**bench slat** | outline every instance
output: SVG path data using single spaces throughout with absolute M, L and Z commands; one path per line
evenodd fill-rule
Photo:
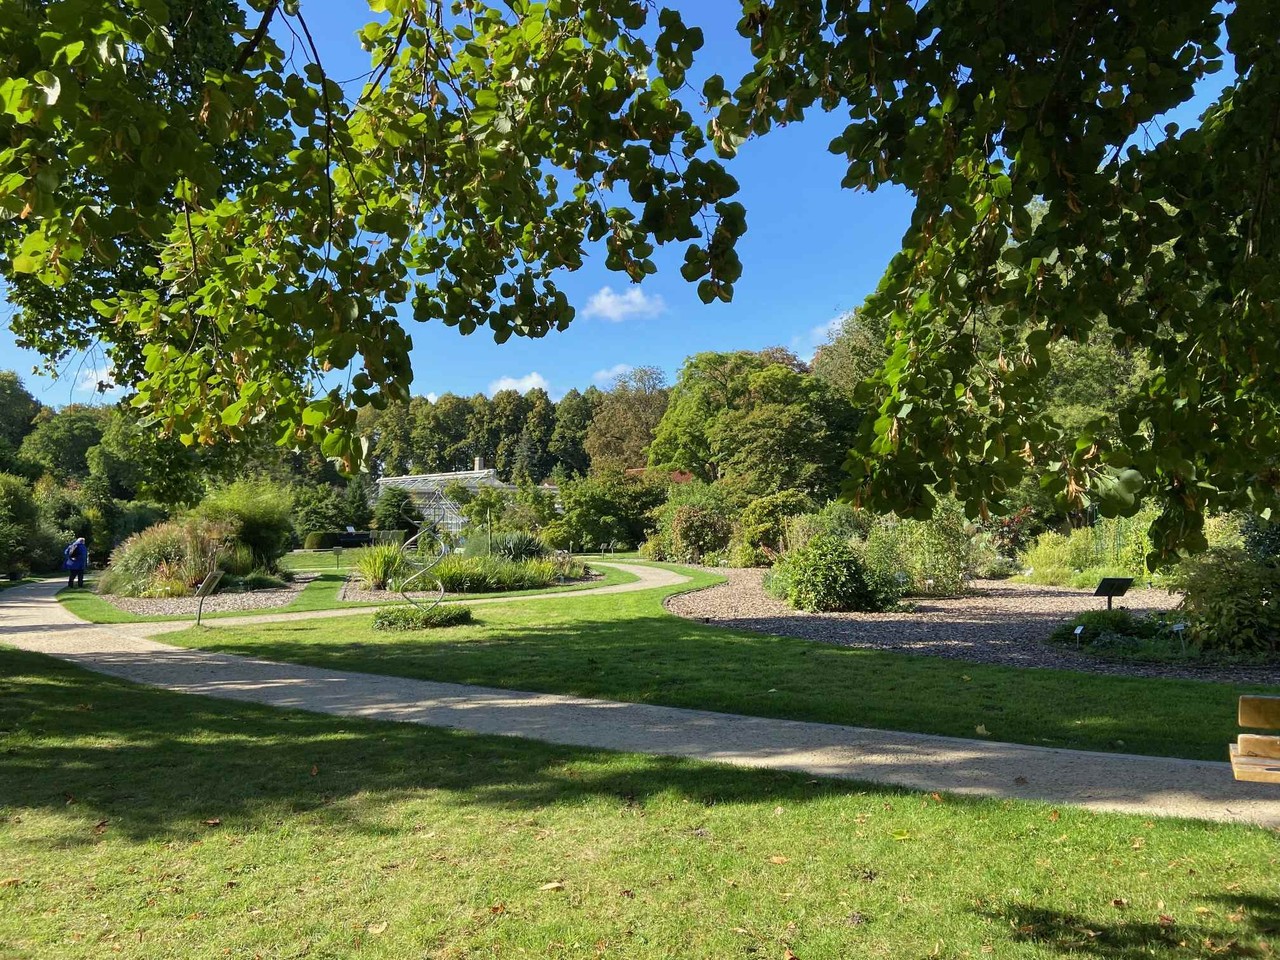
M 1280 761 L 1268 759 L 1241 756 L 1237 744 L 1229 744 L 1231 763 L 1235 780 L 1274 783 L 1280 783 Z
M 1237 743 L 1241 757 L 1275 759 L 1280 760 L 1280 736 L 1268 736 L 1252 734 L 1240 734 Z
M 1280 697 L 1245 695 L 1239 698 L 1238 719 L 1239 726 L 1263 729 L 1280 729 Z

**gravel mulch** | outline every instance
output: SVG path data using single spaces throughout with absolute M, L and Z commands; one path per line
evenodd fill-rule
M 267 610 L 284 606 L 292 602 L 306 585 L 317 578 L 313 575 L 298 575 L 283 588 L 234 593 L 219 593 L 205 598 L 203 613 Z M 134 598 L 103 594 L 102 599 L 131 614 L 142 616 L 175 616 L 188 615 L 195 616 L 199 602 L 197 597 L 149 598 Z
M 808 613 L 796 610 L 764 593 L 762 570 L 717 570 L 729 579 L 725 584 L 668 598 L 665 606 L 676 615 L 721 626 L 861 648 L 878 649 L 998 665 L 1076 670 L 1100 674 L 1189 679 L 1218 682 L 1280 684 L 1280 667 L 1203 666 L 1109 661 L 1044 642 L 1054 627 L 1081 612 L 1103 608 L 1106 602 L 1086 591 L 999 581 L 973 581 L 973 593 L 961 597 L 918 599 L 910 612 L 870 613 Z M 1178 597 L 1161 590 L 1141 589 L 1132 591 L 1117 604 L 1135 612 L 1166 610 L 1177 605 Z

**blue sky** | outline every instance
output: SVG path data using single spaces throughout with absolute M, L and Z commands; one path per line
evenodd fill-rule
M 632 366 L 651 365 L 664 369 L 672 379 L 686 355 L 705 350 L 754 349 L 783 344 L 806 358 L 823 339 L 831 321 L 859 304 L 874 288 L 908 224 L 911 206 L 906 192 L 890 186 L 869 194 L 840 189 L 845 164 L 825 147 L 848 122 L 843 116 L 813 112 L 805 120 L 745 145 L 729 168 L 740 184 L 739 200 L 747 207 L 749 229 L 738 245 L 745 270 L 732 303 L 703 305 L 679 273 L 683 243 L 657 252 L 658 273 L 638 286 L 604 268 L 601 256 L 589 259 L 580 271 L 556 278 L 579 312 L 568 331 L 532 341 L 515 338 L 498 347 L 482 328 L 467 338 L 438 324 L 406 323 L 413 338 L 414 394 L 491 392 L 504 386 L 544 386 L 556 397 L 569 388 L 608 383 L 613 374 Z M 702 26 L 708 43 L 699 53 L 695 89 L 707 73 L 720 71 L 732 85 L 748 63 L 745 43 L 735 31 L 741 0 L 686 0 L 680 4 L 688 24 Z M 304 2 L 303 8 L 330 76 L 354 77 L 368 70 L 368 60 L 352 34 L 370 18 L 363 3 Z M 0 331 L 0 369 L 16 369 L 40 400 L 53 405 L 94 400 L 93 386 L 103 365 L 100 357 L 74 358 L 56 381 L 30 372 L 40 358 L 16 346 L 6 324 Z M 1217 94 L 1231 72 L 1227 69 L 1209 80 L 1196 100 L 1168 117 L 1186 127 Z

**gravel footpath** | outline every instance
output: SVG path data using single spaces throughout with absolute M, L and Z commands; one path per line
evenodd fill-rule
M 283 588 L 266 589 L 246 592 L 218 593 L 205 598 L 203 613 L 265 610 L 281 607 L 291 603 L 297 596 L 317 576 L 301 574 Z M 199 601 L 197 597 L 138 598 L 101 594 L 101 599 L 129 613 L 142 616 L 192 616 L 196 614 Z
M 645 753 L 894 785 L 923 792 L 946 791 L 971 796 L 1027 799 L 1154 816 L 1179 816 L 1280 827 L 1280 797 L 1271 785 L 1235 782 L 1227 763 L 1095 753 L 764 718 L 344 672 L 174 647 L 136 635 L 141 624 L 98 626 L 79 621 L 53 598 L 61 583 L 50 581 L 0 591 L 0 643 L 57 657 L 98 672 L 173 691 L 345 716 L 415 723 L 482 734 L 513 736 L 567 745 Z
M 871 613 L 805 613 L 767 595 L 762 586 L 764 571 L 756 569 L 717 570 L 728 578 L 728 583 L 668 598 L 666 608 L 676 615 L 722 626 L 846 646 L 904 652 L 979 663 L 1074 670 L 1102 674 L 1240 683 L 1280 684 L 1280 667 L 1238 667 L 1149 664 L 1104 660 L 1044 642 L 1054 627 L 1084 611 L 1104 608 L 1105 602 L 1086 591 L 1000 581 L 973 581 L 974 593 L 958 598 L 917 599 L 909 612 Z M 1172 609 L 1179 599 L 1162 590 L 1141 589 L 1130 592 L 1119 605 L 1136 612 Z

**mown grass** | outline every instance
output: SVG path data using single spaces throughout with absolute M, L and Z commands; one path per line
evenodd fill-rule
M 396 636 L 375 632 L 364 617 L 193 630 L 166 635 L 167 642 L 237 654 L 373 673 L 777 717 L 1080 749 L 1225 760 L 1227 743 L 1236 737 L 1236 699 L 1241 692 L 1269 690 L 1263 687 L 1108 676 L 1053 670 L 1028 670 L 837 646 L 718 628 L 674 617 L 663 609 L 662 598 L 680 590 L 715 583 L 716 574 L 687 570 L 694 579 L 686 586 L 599 597 L 578 596 L 524 605 L 514 602 L 477 607 L 475 625 Z
M 278 607 L 238 611 L 213 612 L 205 613 L 203 619 L 223 619 L 258 615 L 266 613 L 289 613 L 358 608 L 405 602 L 397 593 L 388 593 L 385 600 L 339 601 L 338 594 L 346 574 L 320 572 L 316 579 L 306 585 L 289 604 Z M 134 614 L 112 604 L 88 588 L 62 590 L 57 599 L 71 612 L 82 619 L 96 623 L 120 623 L 178 621 L 193 620 L 194 614 L 179 616 L 151 616 Z M 601 564 L 595 571 L 600 576 L 594 580 L 551 587 L 493 593 L 468 593 L 448 594 L 449 599 L 463 599 L 516 597 L 547 593 L 573 592 L 637 581 L 637 577 L 631 573 Z
M 1094 813 L 1029 803 L 930 796 L 778 773 L 746 771 L 677 760 L 574 749 L 413 726 L 286 712 L 135 687 L 33 654 L 0 648 L 0 954 L 7 958 L 155 960 L 511 957 L 601 958 L 1052 958 L 1070 956 L 1123 960 L 1269 955 L 1280 926 L 1277 837 L 1261 829 Z

